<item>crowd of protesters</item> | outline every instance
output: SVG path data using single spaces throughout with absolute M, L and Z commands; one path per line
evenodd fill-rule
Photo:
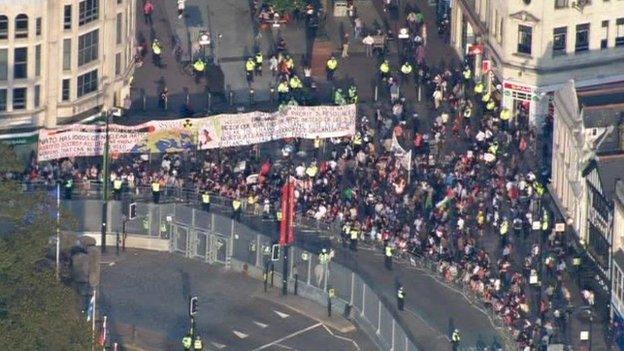
M 536 157 L 535 136 L 527 124 L 527 111 L 521 108 L 511 116 L 511 111 L 500 107 L 500 87 L 473 83 L 473 69 L 467 61 L 450 67 L 427 67 L 422 57 L 426 43 L 421 14 L 409 10 L 405 24 L 409 34 L 402 52 L 401 65 L 411 65 L 412 69 L 392 68 L 380 52 L 379 83 L 387 98 L 374 116 L 358 116 L 356 136 L 342 138 L 307 140 L 284 140 L 273 143 L 280 148 L 279 155 L 266 156 L 255 146 L 204 152 L 189 150 L 178 154 L 125 156 L 112 162 L 109 182 L 122 179 L 125 189 L 132 193 L 157 181 L 161 187 L 188 189 L 198 194 L 209 193 L 240 201 L 270 216 L 278 211 L 281 187 L 286 180 L 295 177 L 297 215 L 329 223 L 340 223 L 345 239 L 355 229 L 359 239 L 394 248 L 396 252 L 411 253 L 436 262 L 436 268 L 448 283 L 460 283 L 481 299 L 503 322 L 523 349 L 544 349 L 551 341 L 565 342 L 571 310 L 571 293 L 564 285 L 564 274 L 571 269 L 570 256 L 563 234 L 554 231 L 552 215 L 542 202 L 545 190 L 539 175 L 530 171 L 527 160 Z M 25 173 L 2 175 L 29 184 L 45 183 L 49 185 L 70 180 L 78 187 L 102 180 L 102 172 L 99 159 L 68 159 L 38 164 L 34 155 Z M 436 117 L 430 128 L 423 127 L 417 114 L 407 112 L 406 99 L 398 87 L 412 89 L 419 84 Z M 499 243 L 495 249 L 486 251 L 482 243 L 494 235 Z M 585 289 L 584 294 L 587 304 L 593 304 L 593 293 Z M 397 154 L 397 144 L 404 152 Z

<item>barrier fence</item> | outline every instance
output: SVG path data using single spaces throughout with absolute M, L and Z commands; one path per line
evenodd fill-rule
M 277 261 L 271 261 L 271 247 L 276 241 L 252 227 L 212 211 L 209 213 L 184 204 L 172 203 L 157 204 L 138 202 L 137 207 L 137 218 L 125 221 L 125 229 L 128 234 L 170 239 L 170 250 L 190 258 L 199 259 L 209 263 L 221 263 L 232 269 L 245 272 L 253 277 L 262 277 L 266 271 L 276 287 L 282 287 L 283 251 Z M 385 300 L 384 296 L 376 293 L 372 285 L 355 272 L 335 262 L 322 265 L 317 255 L 297 246 L 288 247 L 289 263 L 287 280 L 290 294 L 297 284 L 298 294 L 325 306 L 329 304 L 330 291 L 336 295 L 330 300 L 333 311 L 357 322 L 361 329 L 373 339 L 380 349 L 398 351 L 415 351 L 419 349 L 407 328 L 403 327 L 392 308 L 393 303 Z M 75 215 L 79 232 L 100 232 L 102 200 L 87 200 L 64 201 L 64 206 Z M 123 233 L 122 201 L 110 201 L 108 205 L 108 233 Z

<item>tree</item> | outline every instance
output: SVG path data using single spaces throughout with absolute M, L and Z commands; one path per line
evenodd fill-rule
M 55 204 L 43 194 L 22 193 L 19 183 L 6 181 L 0 183 L 0 350 L 86 350 L 90 348 L 91 342 L 90 327 L 81 311 L 81 305 L 77 293 L 65 283 L 56 280 L 50 261 L 45 257 L 50 245 L 50 239 L 55 232 L 56 222 L 53 213 Z

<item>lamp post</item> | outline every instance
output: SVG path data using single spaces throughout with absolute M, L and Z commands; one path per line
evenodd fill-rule
M 101 236 L 101 252 L 103 255 L 106 251 L 106 243 L 107 223 L 108 201 L 108 193 L 109 171 L 109 129 L 110 115 L 109 111 L 102 111 L 105 118 L 105 143 L 103 157 L 103 196 L 102 213 Z

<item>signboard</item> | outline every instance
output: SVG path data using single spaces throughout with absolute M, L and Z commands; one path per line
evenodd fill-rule
M 535 88 L 530 86 L 520 84 L 509 82 L 504 82 L 502 87 L 506 90 L 512 90 L 530 94 L 535 90 Z
M 471 55 L 476 55 L 483 54 L 484 50 L 484 45 L 482 44 L 473 44 L 468 47 L 468 54 Z
M 488 73 L 491 69 L 491 61 L 489 60 L 483 60 L 482 63 L 482 72 L 484 73 Z
M 126 126 L 114 124 L 109 124 L 109 149 L 111 154 L 134 154 L 179 152 L 189 149 L 208 149 L 248 145 L 286 138 L 304 138 L 308 139 L 340 137 L 355 134 L 356 105 L 340 106 L 292 106 L 270 113 L 257 111 L 243 114 L 225 114 L 195 119 L 161 120 L 150 121 L 136 126 Z M 44 161 L 68 157 L 102 156 L 106 141 L 106 127 L 101 125 L 74 124 L 58 128 L 39 131 L 38 160 Z
M 565 230 L 565 223 L 561 222 L 562 223 L 556 223 L 555 226 L 555 231 L 558 232 L 564 232 Z

